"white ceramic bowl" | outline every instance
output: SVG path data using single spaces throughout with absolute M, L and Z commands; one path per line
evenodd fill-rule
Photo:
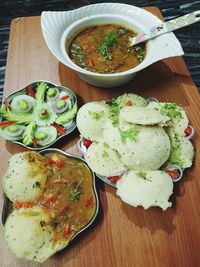
M 131 69 L 124 72 L 112 74 L 103 74 L 91 72 L 81 68 L 72 62 L 67 53 L 66 48 L 69 44 L 69 40 L 73 37 L 73 35 L 85 27 L 96 24 L 102 24 L 113 23 L 122 25 L 133 29 L 138 33 L 148 33 L 152 27 L 156 26 L 162 23 L 160 19 L 143 9 L 130 5 L 115 3 L 103 3 L 101 4 L 96 4 L 83 7 L 72 11 L 54 12 L 46 11 L 42 12 L 41 21 L 42 30 L 47 46 L 56 58 L 65 65 L 76 71 L 81 78 L 88 83 L 100 87 L 112 87 L 121 85 L 131 80 L 137 72 L 141 70 L 155 62 L 165 58 L 183 55 L 183 51 L 179 42 L 173 33 L 170 33 L 162 35 L 153 40 L 148 41 L 147 46 L 147 53 L 143 62 L 134 68 Z

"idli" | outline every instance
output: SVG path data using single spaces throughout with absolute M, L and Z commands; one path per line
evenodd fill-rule
M 119 107 L 120 108 L 127 106 L 139 106 L 143 107 L 147 105 L 148 103 L 148 101 L 144 98 L 138 95 L 131 93 L 126 93 L 120 96 L 115 99 L 115 102 Z
M 122 178 L 117 181 L 116 185 L 117 189 L 116 194 L 121 197 L 123 201 L 135 207 L 142 206 L 146 209 L 150 207 L 157 206 L 165 210 L 173 204 L 168 201 L 170 196 L 173 192 L 173 182 L 170 176 L 166 172 L 157 170 L 156 171 L 138 172 L 134 171 L 130 171 L 122 176 Z
M 30 152 L 25 152 L 16 154 L 11 157 L 8 164 L 8 168 L 3 178 L 3 185 L 4 191 L 6 195 L 12 202 L 17 201 L 31 201 L 38 198 L 42 194 L 45 184 L 48 172 L 45 164 L 46 160 L 43 156 L 38 154 L 32 151 Z
M 170 153 L 170 140 L 165 130 L 158 126 L 133 126 L 127 129 L 123 130 L 110 124 L 106 123 L 104 130 L 104 141 L 109 144 L 112 148 L 117 150 L 121 157 L 121 160 L 124 165 L 131 169 L 140 171 L 141 170 L 154 170 L 158 169 L 166 162 L 169 157 Z
M 180 136 L 185 136 L 185 130 L 188 126 L 189 121 L 185 111 L 184 111 L 182 107 L 179 106 L 175 103 L 160 103 L 153 102 L 149 103 L 148 107 L 152 108 L 161 112 L 161 114 L 168 116 L 170 119 L 168 123 L 168 126 L 172 128 L 174 132 L 178 134 Z
M 102 102 L 91 102 L 82 106 L 79 110 L 77 114 L 77 120 L 76 118 L 77 126 L 77 127 L 82 136 L 92 141 L 101 141 L 102 139 L 103 131 L 103 127 L 105 122 L 108 118 L 109 112 L 109 106 L 106 104 Z
M 174 164 L 177 165 L 182 168 L 188 168 L 192 166 L 194 155 L 194 148 L 190 140 L 186 137 L 179 137 L 179 136 L 175 134 L 171 141 L 172 145 L 169 161 L 168 165 Z
M 147 107 L 128 106 L 123 108 L 120 111 L 120 118 L 129 123 L 132 123 L 142 125 L 153 125 L 162 123 L 163 125 L 168 121 L 171 119 L 168 116 L 164 115 L 161 114 L 159 110 L 152 109 Z
M 14 210 L 9 216 L 5 224 L 4 229 L 4 236 L 7 243 L 9 247 L 16 256 L 18 258 L 23 258 L 39 262 L 43 262 L 57 251 L 60 245 L 53 242 L 53 228 L 50 224 L 52 218 L 49 212 L 43 207 L 39 206 L 36 206 L 31 208 L 22 208 L 18 210 Z
M 111 120 L 107 120 L 104 125 L 103 130 L 103 139 L 106 144 L 107 142 L 109 146 L 115 150 L 117 150 L 118 147 L 121 143 L 121 137 L 119 137 L 119 131 L 125 131 L 131 128 L 133 125 L 124 121 L 121 119 L 119 119 L 119 123 L 117 127 L 113 125 L 112 121 Z
M 119 173 L 119 174 L 125 170 L 124 166 L 121 162 L 119 154 L 114 150 L 107 145 L 109 144 L 103 143 L 97 143 L 93 142 L 88 149 L 87 154 L 86 152 L 85 158 L 90 168 L 95 172 L 100 175 L 110 177 L 108 176 L 113 176 L 113 174 Z

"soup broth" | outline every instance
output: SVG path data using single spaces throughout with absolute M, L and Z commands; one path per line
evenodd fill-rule
M 146 53 L 146 46 L 144 43 L 129 47 L 129 39 L 137 35 L 133 30 L 123 27 L 119 25 L 111 24 L 105 24 L 103 25 L 96 25 L 86 28 L 74 36 L 70 44 L 68 54 L 72 61 L 80 67 L 93 72 L 109 74 L 114 73 L 122 72 L 130 69 L 135 67 L 143 61 L 145 57 Z

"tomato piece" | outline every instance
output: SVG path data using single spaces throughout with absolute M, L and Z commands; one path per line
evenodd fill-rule
M 33 140 L 33 147 L 36 148 L 38 147 L 37 141 L 35 137 Z
M 85 201 L 85 207 L 87 208 L 91 208 L 93 204 L 93 200 L 94 200 L 93 196 L 91 197 Z
M 11 125 L 15 122 L 9 121 L 2 121 L 4 122 L 0 122 L 0 127 L 6 127 Z
M 185 136 L 190 136 L 192 133 L 192 129 L 189 125 L 185 130 L 184 133 L 187 135 Z
M 48 115 L 48 113 L 47 109 L 45 109 L 41 111 L 41 115 L 44 116 Z
M 59 211 L 57 215 L 60 217 L 62 217 L 69 211 L 70 207 L 68 206 L 66 206 L 66 207 Z
M 61 100 L 65 100 L 69 98 L 69 95 L 62 95 L 64 96 L 60 97 Z
M 87 62 L 88 66 L 93 67 L 94 65 L 94 63 L 92 59 L 90 58 L 86 60 L 88 61 Z
M 17 209 L 21 208 L 21 202 L 17 201 L 15 201 L 13 206 L 16 210 Z
M 166 172 L 169 174 L 172 179 L 174 179 L 178 178 L 180 174 L 178 170 L 167 170 Z
M 62 167 L 63 167 L 65 163 L 64 159 L 60 158 L 55 155 L 51 155 L 53 156 L 47 158 L 47 162 L 50 166 L 54 165 L 61 168 Z
M 11 107 L 9 101 L 4 97 L 3 96 L 3 100 L 7 109 L 11 110 Z
M 51 201 L 53 198 L 53 194 L 49 193 L 50 194 L 43 194 L 41 197 L 42 200 L 47 201 Z
M 84 48 L 84 49 L 91 50 L 95 50 L 96 48 L 91 44 L 87 44 L 89 45 L 85 45 Z
M 35 98 L 35 93 L 32 87 L 32 86 L 29 85 L 26 89 L 28 94 L 32 97 Z
M 87 28 L 81 32 L 81 36 L 85 35 L 89 33 L 93 30 L 92 26 L 91 28 Z
M 67 239 L 68 238 L 71 232 L 71 228 L 69 223 L 67 223 L 64 229 L 64 235 Z
M 112 183 L 116 184 L 116 182 L 122 177 L 120 176 L 111 176 L 113 177 L 108 177 L 109 181 Z
M 124 104 L 127 106 L 133 106 L 133 104 L 131 100 L 129 100 Z
M 57 179 L 53 181 L 53 183 L 62 184 L 70 184 L 70 181 L 67 179 Z
M 14 208 L 17 209 L 24 207 L 22 208 L 28 208 L 33 207 L 34 203 L 30 201 L 23 202 L 17 201 L 15 201 L 14 204 Z
M 52 126 L 57 130 L 58 134 L 63 135 L 66 133 L 64 127 L 57 125 L 59 124 L 53 123 Z
M 92 141 L 88 139 L 84 138 L 83 139 L 83 144 L 86 148 L 90 148 L 89 147 L 92 143 Z

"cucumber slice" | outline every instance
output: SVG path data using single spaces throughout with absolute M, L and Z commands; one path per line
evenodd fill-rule
M 45 146 L 50 144 L 54 141 L 55 141 L 57 137 L 57 133 L 56 129 L 52 126 L 49 126 L 45 127 L 38 127 L 35 132 L 35 137 L 37 141 L 37 145 L 38 144 L 41 146 Z
M 33 97 L 23 94 L 21 95 L 17 95 L 19 96 L 14 97 L 11 103 L 11 108 L 14 112 L 25 113 L 29 112 L 32 109 L 35 102 L 35 99 Z
M 69 98 L 64 99 L 66 102 L 69 110 L 72 106 L 72 102 L 71 97 L 67 92 L 63 91 L 61 91 L 58 97 L 59 99 L 63 99 L 65 96 Z
M 21 125 L 13 124 L 10 126 L 2 128 L 0 128 L 0 136 L 6 139 L 7 140 L 11 141 L 20 140 L 22 139 L 22 134 L 25 128 L 25 126 Z M 12 129 L 11 127 L 12 126 Z
M 55 87 L 50 87 L 47 92 L 46 97 L 47 101 L 54 101 L 59 95 L 59 90 Z

